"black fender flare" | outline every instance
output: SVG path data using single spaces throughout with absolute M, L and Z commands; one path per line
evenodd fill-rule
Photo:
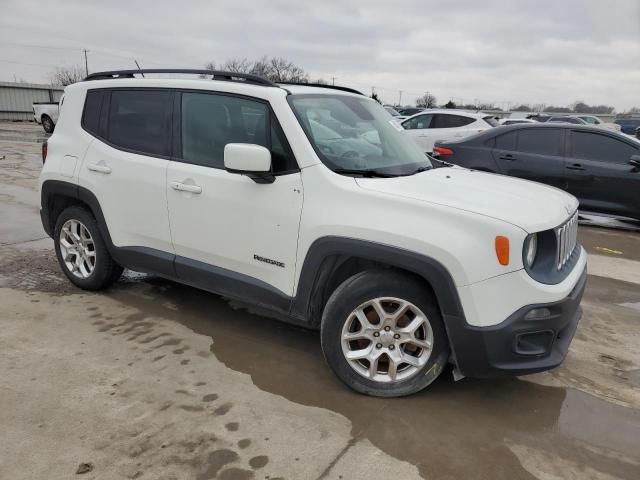
M 311 319 L 309 310 L 316 287 L 322 264 L 328 257 L 336 255 L 346 255 L 361 259 L 376 261 L 411 272 L 425 279 L 433 289 L 442 312 L 444 316 L 454 316 L 464 318 L 463 311 L 454 281 L 448 270 L 439 262 L 427 256 L 404 249 L 370 241 L 333 236 L 319 238 L 312 244 L 307 253 L 300 273 L 298 285 L 291 313 L 297 317 Z

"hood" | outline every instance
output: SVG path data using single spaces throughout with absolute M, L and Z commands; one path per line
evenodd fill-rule
M 413 199 L 472 212 L 504 221 L 517 226 L 530 233 L 546 230 L 561 225 L 578 207 L 578 202 L 575 197 L 559 189 L 531 181 L 456 167 L 445 167 L 426 171 L 412 176 L 385 178 L 357 178 L 356 182 L 362 188 L 396 196 Z

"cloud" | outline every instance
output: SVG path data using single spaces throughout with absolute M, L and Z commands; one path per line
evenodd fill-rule
M 403 89 L 403 103 L 410 102 L 428 90 L 444 102 L 452 97 L 469 102 L 477 98 L 484 102 L 520 102 L 565 105 L 577 100 L 615 105 L 619 111 L 640 103 L 638 96 L 640 49 L 640 3 L 636 0 L 501 1 L 497 0 L 403 1 L 367 1 L 304 2 L 287 0 L 263 1 L 125 1 L 91 2 L 75 0 L 44 3 L 25 0 L 4 0 L 0 22 L 0 80 L 11 80 L 13 76 L 44 83 L 55 65 L 83 64 L 83 48 L 89 49 L 89 67 L 93 70 L 133 67 L 133 57 L 149 68 L 162 66 L 199 67 L 212 60 L 220 63 L 231 57 L 257 58 L 263 55 L 285 56 L 320 78 L 336 77 L 336 82 L 369 92 L 373 85 L 385 101 L 395 102 Z

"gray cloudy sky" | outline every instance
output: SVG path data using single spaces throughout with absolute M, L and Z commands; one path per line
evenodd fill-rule
M 315 76 L 370 92 L 373 85 L 385 102 L 396 103 L 401 89 L 403 103 L 409 103 L 428 90 L 440 100 L 495 102 L 505 107 L 507 102 L 543 103 L 563 106 L 577 100 L 614 105 L 619 112 L 640 104 L 640 0 L 537 0 L 361 1 L 349 0 L 316 2 L 295 0 L 247 1 L 135 1 L 60 0 L 47 2 L 24 0 L 0 0 L 0 80 L 22 79 L 34 82 L 47 82 L 55 66 L 83 65 L 82 48 L 89 49 L 89 71 L 133 67 L 134 56 L 145 67 L 200 67 L 208 61 L 222 62 L 230 57 L 286 56 Z

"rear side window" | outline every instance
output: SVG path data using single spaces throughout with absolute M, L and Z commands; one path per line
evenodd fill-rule
M 495 138 L 495 148 L 502 150 L 515 151 L 516 147 L 517 131 L 513 131 L 499 136 Z
M 155 90 L 114 90 L 111 94 L 109 113 L 107 140 L 118 147 L 144 154 L 164 156 L 169 156 L 171 105 L 171 95 L 169 91 Z
M 631 156 L 638 153 L 638 149 L 620 140 L 608 136 L 590 132 L 572 131 L 571 136 L 572 158 L 601 161 L 611 163 L 628 163 Z
M 224 169 L 224 147 L 229 143 L 245 143 L 261 145 L 269 149 L 272 154 L 272 169 L 274 173 L 280 173 L 297 170 L 297 165 L 280 126 L 270 114 L 268 107 L 265 103 L 243 98 L 213 94 L 184 92 L 182 96 L 181 119 L 182 159 L 189 163 L 220 169 Z
M 562 151 L 562 137 L 560 129 L 546 128 L 526 128 L 518 131 L 517 151 L 525 153 L 544 155 L 561 155 Z
M 102 103 L 104 98 L 105 90 L 88 90 L 87 92 L 81 125 L 87 131 L 95 136 L 99 136 L 99 127 Z
M 415 129 L 425 129 L 429 128 L 432 119 L 432 115 L 428 114 L 420 115 L 407 120 L 402 125 L 406 130 Z
M 475 122 L 476 119 L 462 116 L 458 115 L 448 114 L 436 114 L 431 124 L 430 128 L 452 128 L 461 127 L 469 124 Z

